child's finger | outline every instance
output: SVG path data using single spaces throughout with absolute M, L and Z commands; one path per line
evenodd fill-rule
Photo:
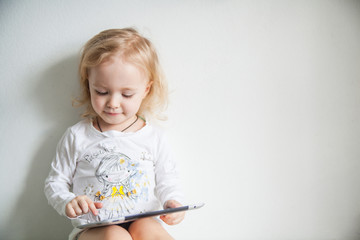
M 94 202 L 95 207 L 98 209 L 102 208 L 103 204 L 100 202 Z
M 167 224 L 170 225 L 175 225 L 179 223 L 184 219 L 185 213 L 171 213 L 173 214 L 164 215 L 159 218 Z
M 175 222 L 175 218 L 171 216 L 167 215 L 165 215 L 161 217 L 161 220 L 165 222 L 165 223 L 169 225 L 173 225 L 177 224 Z
M 176 216 L 172 219 L 172 225 L 175 225 L 180 223 L 184 218 L 184 214 L 180 214 Z
M 67 205 L 66 214 L 69 218 L 75 218 L 76 216 L 76 215 L 75 211 L 71 205 Z
M 78 205 L 79 205 L 81 209 L 83 214 L 88 213 L 89 209 L 89 204 L 85 199 L 81 199 L 78 201 Z
M 73 208 L 75 212 L 76 216 L 80 216 L 82 213 L 82 211 L 80 207 L 78 206 L 74 206 Z
M 95 202 L 93 202 L 89 199 L 90 202 L 88 203 L 89 205 L 90 211 L 94 214 L 92 215 L 96 215 L 94 216 L 98 215 L 98 212 L 96 207 L 94 203 Z

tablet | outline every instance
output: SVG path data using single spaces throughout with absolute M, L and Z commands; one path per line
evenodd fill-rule
M 196 204 L 188 205 L 176 208 L 170 208 L 161 210 L 153 211 L 142 213 L 130 215 L 127 215 L 120 218 L 104 220 L 103 221 L 95 222 L 78 226 L 76 227 L 82 229 L 88 228 L 99 227 L 103 226 L 121 224 L 127 222 L 134 221 L 141 218 L 158 216 L 178 212 L 191 210 L 198 209 L 204 206 L 206 204 L 202 203 L 200 204 Z

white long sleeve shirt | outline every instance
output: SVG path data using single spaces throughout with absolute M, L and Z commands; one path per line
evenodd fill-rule
M 45 194 L 49 202 L 60 214 L 65 216 L 65 205 L 76 196 L 86 195 L 94 201 L 102 202 L 103 206 L 99 211 L 99 215 L 95 217 L 92 213 L 85 214 L 71 221 L 74 227 L 91 222 L 114 218 L 126 215 L 159 209 L 168 200 L 173 199 L 182 202 L 182 193 L 179 186 L 175 162 L 171 156 L 168 145 L 161 130 L 148 124 L 137 132 L 124 132 L 114 131 L 100 132 L 93 127 L 91 120 L 84 120 L 67 129 L 67 130 L 58 144 L 56 154 L 51 165 L 51 170 L 45 182 Z

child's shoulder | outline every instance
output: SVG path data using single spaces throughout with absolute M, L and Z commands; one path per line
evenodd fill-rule
M 154 137 L 159 139 L 166 138 L 167 134 L 166 128 L 163 126 L 155 122 L 147 122 L 147 126 L 146 126 L 150 131 L 149 133 Z
M 161 125 L 155 121 L 146 121 L 146 127 L 155 133 L 162 134 L 165 132 L 165 128 Z
M 79 141 L 77 140 L 85 139 L 88 134 L 90 127 L 90 121 L 86 119 L 84 120 L 82 120 L 75 124 L 67 128 L 65 132 L 62 136 L 59 142 L 59 146 L 61 146 L 69 144 L 74 144 L 74 142 Z
M 79 133 L 84 133 L 88 131 L 91 126 L 91 120 L 89 119 L 84 119 L 71 126 L 67 129 L 68 132 L 75 135 Z

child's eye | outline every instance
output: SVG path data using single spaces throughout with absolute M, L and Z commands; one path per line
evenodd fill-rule
M 128 98 L 130 98 L 134 95 L 132 94 L 123 94 L 122 93 L 123 97 Z
M 101 95 L 105 95 L 109 92 L 102 92 L 95 90 L 96 94 Z

